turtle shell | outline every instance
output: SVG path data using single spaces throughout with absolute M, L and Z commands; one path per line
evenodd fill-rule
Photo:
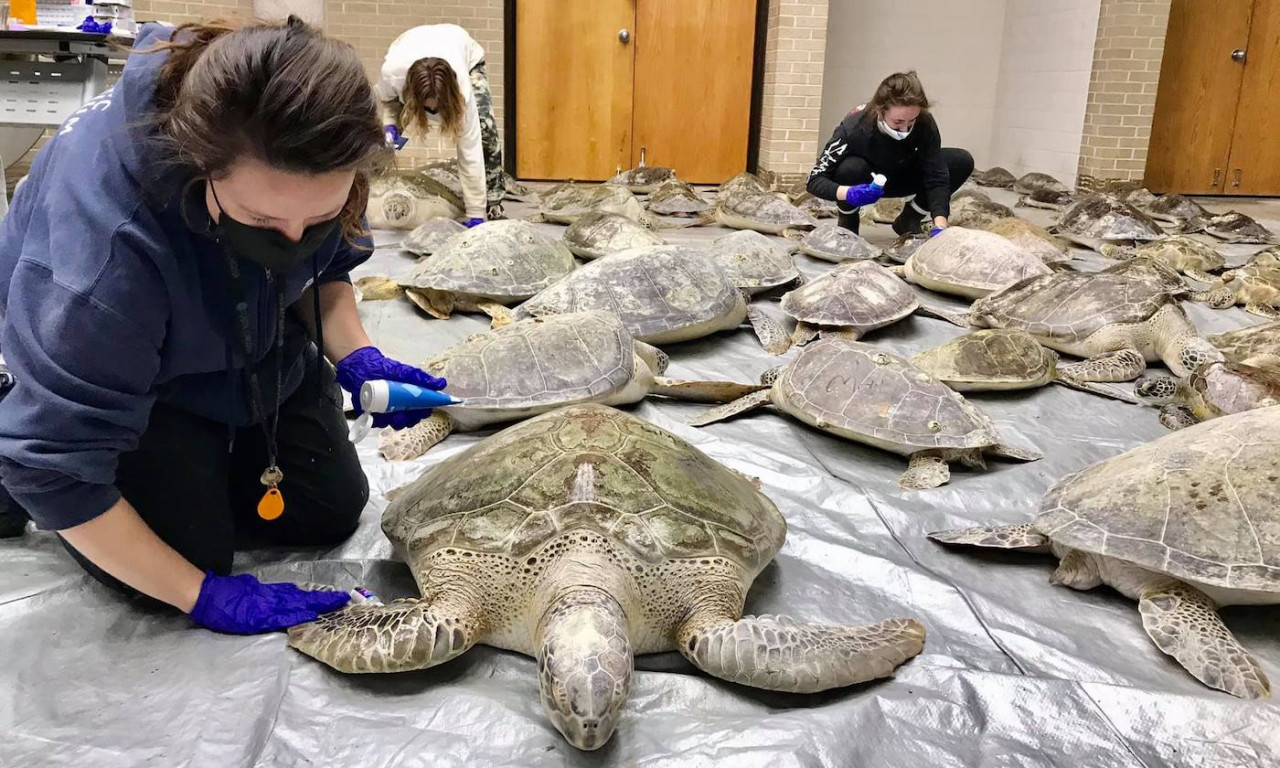
M 1228 242 L 1239 243 L 1269 243 L 1274 242 L 1274 237 L 1270 231 L 1252 218 L 1237 211 L 1230 211 L 1226 213 L 1209 217 L 1204 223 L 1204 230 L 1215 237 Z
M 1064 211 L 1059 222 L 1059 229 L 1066 234 L 1099 240 L 1153 240 L 1162 237 L 1164 233 L 1156 222 L 1133 206 L 1111 195 L 1095 194 L 1083 197 Z
M 370 227 L 377 229 L 411 230 L 434 217 L 456 218 L 462 215 L 465 206 L 461 198 L 435 179 L 413 170 L 404 170 L 379 175 L 370 180 L 369 199 L 366 212 Z
M 1208 411 L 1205 416 L 1211 418 L 1237 413 L 1272 405 L 1280 405 L 1280 373 L 1258 367 L 1230 362 L 1214 361 L 1198 367 L 1179 389 L 1178 399 L 1200 410 Z
M 917 295 L 907 284 L 883 267 L 869 260 L 844 264 L 784 295 L 781 304 L 782 310 L 798 321 L 820 326 L 851 327 L 862 333 L 891 324 L 913 313 L 918 307 Z
M 1114 323 L 1140 323 L 1148 319 L 1163 307 L 1174 302 L 1173 297 L 1156 281 L 1108 273 L 1088 274 L 1062 272 L 1029 278 L 974 302 L 971 312 L 975 324 L 998 328 L 1020 328 L 1038 337 L 1071 342 L 1083 340 L 1101 328 Z
M 718 238 L 712 242 L 709 252 L 724 271 L 732 284 L 751 293 L 760 292 L 793 282 L 800 276 L 790 253 L 777 247 L 771 239 L 757 232 L 747 230 L 735 232 Z
M 1170 434 L 1066 477 L 1046 493 L 1034 526 L 1060 545 L 1120 559 L 1187 581 L 1224 588 L 1280 593 L 1280 476 L 1280 405 L 1208 421 Z
M 1004 168 L 998 166 L 984 171 L 975 171 L 971 177 L 975 184 L 982 186 L 1001 188 L 1011 188 L 1014 184 L 1016 179 L 1011 172 Z
M 806 234 L 794 250 L 816 258 L 838 263 L 844 261 L 874 259 L 881 255 L 881 251 L 857 234 L 842 227 L 828 224 L 820 226 Z
M 919 247 L 908 259 L 906 269 L 912 280 L 930 289 L 975 298 L 992 293 L 1029 277 L 1050 274 L 1051 270 L 1039 257 L 1020 248 L 1004 237 L 985 231 L 955 227 L 949 227 Z
M 1004 384 L 1015 385 L 1049 381 L 1053 375 L 1058 357 L 1054 352 L 1045 348 L 1032 335 L 1017 329 L 986 329 L 967 334 L 913 356 L 910 362 L 951 386 L 980 383 L 995 385 Z
M 1257 252 L 1250 257 L 1248 263 L 1250 265 L 1273 268 L 1280 267 L 1280 245 L 1275 245 L 1268 248 L 1263 249 Z
M 583 404 L 563 408 L 515 425 L 429 468 L 390 503 L 382 516 L 382 528 L 390 540 L 404 550 L 411 565 L 421 564 L 434 550 L 453 549 L 493 558 L 495 568 L 510 569 L 512 559 L 528 574 L 540 573 L 540 549 L 569 532 L 600 537 L 645 563 L 657 564 L 676 558 L 720 557 L 741 565 L 753 578 L 769 563 L 784 541 L 787 525 L 777 508 L 744 476 L 725 467 L 670 432 L 606 406 Z
M 815 219 L 774 194 L 745 191 L 737 191 L 724 197 L 719 204 L 721 222 L 736 229 L 750 229 L 769 234 L 778 234 L 787 229 L 810 229 L 819 225 Z
M 689 330 L 711 325 L 740 311 L 745 314 L 744 298 L 729 281 L 717 263 L 705 252 L 689 246 L 666 245 L 635 248 L 609 255 L 588 264 L 518 307 L 514 316 L 524 318 L 596 310 L 610 312 L 619 317 L 636 339 L 652 342 L 694 337 L 685 335 Z
M 1192 200 L 1184 196 L 1175 194 L 1158 195 L 1142 207 L 1152 218 L 1175 223 L 1201 217 L 1207 217 L 1211 215 L 1207 210 Z
M 1208 271 L 1216 270 L 1225 266 L 1225 259 L 1216 250 L 1202 242 L 1186 235 L 1173 235 L 1143 244 L 1136 249 L 1136 256 L 1145 256 L 1157 259 L 1178 270 L 1193 268 Z
M 1072 256 L 1069 249 L 1046 230 L 1021 218 L 1003 218 L 980 227 L 985 231 L 1004 237 L 1017 246 L 1041 259 L 1045 264 L 1057 264 L 1072 261 Z
M 871 345 L 832 337 L 806 346 L 780 374 L 773 390 L 773 403 L 803 421 L 835 434 L 905 455 L 927 448 L 982 448 L 998 443 L 993 423 L 960 394 L 904 359 Z
M 517 219 L 485 223 L 452 238 L 432 257 L 418 264 L 398 282 L 405 288 L 430 289 L 506 302 L 528 298 L 573 271 L 576 265 L 572 255 L 564 244 L 541 233 L 531 224 Z
M 1067 187 L 1050 175 L 1037 172 L 1030 172 L 1017 179 L 1013 185 L 1013 191 L 1026 195 L 1039 190 L 1043 190 L 1060 193 L 1070 192 Z
M 716 198 L 717 205 L 727 197 L 743 192 L 768 193 L 768 188 L 757 175 L 748 172 L 744 172 L 732 177 L 721 184 L 717 191 Z
M 895 221 L 907 204 L 907 198 L 891 198 L 883 197 L 866 209 L 867 215 L 872 222 L 889 224 Z
M 620 172 L 607 183 L 621 186 L 636 194 L 644 194 L 651 193 L 665 183 L 677 179 L 674 169 L 655 166 L 645 166 Z
M 647 209 L 655 215 L 672 216 L 695 216 L 711 209 L 712 205 L 702 198 L 693 187 L 678 179 L 672 178 L 653 191 L 647 202 Z
M 573 254 L 581 258 L 590 260 L 633 247 L 664 244 L 662 238 L 634 220 L 620 214 L 608 212 L 592 212 L 579 218 L 567 228 L 563 236 L 565 244 Z
M 1163 290 L 1176 294 L 1186 291 L 1186 284 L 1180 272 L 1165 261 L 1147 256 L 1135 256 L 1102 269 L 1101 274 L 1116 274 L 1155 282 L 1160 285 Z
M 979 229 L 989 225 L 1000 219 L 1007 218 L 1012 218 L 1016 216 L 1013 210 L 1001 204 L 982 200 L 974 197 L 960 199 L 952 208 L 952 216 L 948 218 L 951 225 L 959 227 Z
M 1276 370 L 1280 370 L 1280 320 L 1245 327 L 1208 337 L 1209 341 L 1222 352 L 1228 360 Z
M 556 223 L 571 224 L 579 218 L 591 212 L 611 212 L 620 214 L 637 221 L 643 220 L 644 214 L 643 208 L 633 194 L 625 187 L 613 184 L 579 185 L 572 183 L 555 188 L 541 200 L 539 211 L 547 220 Z
M 441 249 L 446 241 L 451 237 L 459 233 L 467 231 L 466 227 L 453 219 L 437 217 L 426 221 L 408 234 L 401 243 L 402 249 L 421 256 L 430 255 Z

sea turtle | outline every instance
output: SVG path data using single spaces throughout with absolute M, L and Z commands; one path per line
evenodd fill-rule
M 1043 228 L 1021 218 L 1004 218 L 991 222 L 980 229 L 1004 237 L 1018 247 L 1036 256 L 1049 265 L 1063 264 L 1072 261 L 1073 257 L 1069 248 Z
M 1050 552 L 1060 560 L 1050 581 L 1083 591 L 1105 584 L 1138 603 L 1143 627 L 1155 644 L 1204 684 L 1243 698 L 1266 698 L 1271 690 L 1266 676 L 1254 657 L 1238 643 L 1217 613 L 1219 607 L 1236 604 L 1257 605 L 1280 603 L 1280 544 L 1273 534 L 1280 525 L 1280 406 L 1212 420 L 1168 435 L 1066 477 L 1050 489 L 1040 502 L 1040 513 L 1032 523 L 970 528 L 930 534 L 931 539 L 948 544 Z
M 611 184 L 624 187 L 634 194 L 648 194 L 653 192 L 662 184 L 677 179 L 676 172 L 671 168 L 655 166 L 647 166 L 642 164 L 640 167 L 620 172 L 607 182 Z
M 1093 383 L 1077 379 L 1071 373 L 1071 365 L 1059 366 L 1059 356 L 1039 343 L 1030 333 L 1016 329 L 987 329 L 972 332 L 916 354 L 909 359 L 911 363 L 957 391 L 1001 391 L 1037 388 L 1054 383 L 1135 404 L 1136 400 L 1116 390 Z
M 1006 238 L 989 232 L 955 226 L 947 228 L 915 250 L 902 266 L 894 268 L 895 273 L 911 282 L 934 291 L 971 298 L 984 296 L 1029 277 L 1049 274 L 1051 270 L 1040 257 L 1019 247 Z
M 1159 281 L 1134 275 L 1095 273 L 1059 272 L 1048 275 L 1030 277 L 974 302 L 968 317 L 974 327 L 1025 329 L 1044 345 L 1059 352 L 1087 358 L 1084 364 L 1072 367 L 1072 374 L 1081 381 L 1127 381 L 1142 374 L 1147 361 L 1162 360 L 1176 376 L 1185 376 L 1205 361 L 1221 359 L 1221 354 L 1199 335 L 1180 305 Z
M 1013 184 L 1012 189 L 1022 195 L 1027 195 L 1038 190 L 1044 190 L 1061 193 L 1069 192 L 1068 188 L 1059 181 L 1050 175 L 1038 172 L 1030 172 L 1018 178 Z
M 561 224 L 572 224 L 579 218 L 593 212 L 610 212 L 623 215 L 647 226 L 655 225 L 634 195 L 625 187 L 614 184 L 578 184 L 573 181 L 554 187 L 541 197 L 538 213 L 530 221 L 544 221 Z
M 357 301 L 372 301 L 391 300 L 397 298 L 405 291 L 397 280 L 383 275 L 368 275 L 354 280 L 352 284 L 357 296 Z
M 1164 290 L 1175 296 L 1181 297 L 1189 293 L 1186 282 L 1182 275 L 1165 260 L 1146 255 L 1140 255 L 1123 259 L 1101 270 L 1099 274 L 1112 274 L 1123 275 L 1156 282 Z
M 441 248 L 447 240 L 457 234 L 467 231 L 467 227 L 453 219 L 438 217 L 425 221 L 405 236 L 400 245 L 401 249 L 415 254 L 419 256 L 428 256 L 433 254 Z
M 1114 194 L 1127 203 L 1143 210 L 1153 202 L 1157 196 L 1144 187 L 1135 186 L 1136 182 L 1116 182 L 1125 186 L 1118 186 L 1114 188 L 1105 186 L 1094 191 L 1098 192 Z
M 789 251 L 779 248 L 773 240 L 757 232 L 748 230 L 735 232 L 719 237 L 710 244 L 708 251 L 724 271 L 732 284 L 750 294 L 757 294 L 795 282 L 800 278 L 800 274 Z
M 780 355 L 790 345 L 786 335 L 761 309 L 747 305 L 748 297 L 733 285 L 719 264 L 705 251 L 689 246 L 667 245 L 631 248 L 594 261 L 539 293 L 514 310 L 513 320 L 595 310 L 615 313 L 636 339 L 655 344 L 684 341 L 736 328 L 747 318 L 766 349 Z
M 1199 367 L 1188 378 L 1180 379 L 1164 376 L 1146 376 L 1135 384 L 1135 395 L 1161 407 L 1160 422 L 1170 429 L 1180 429 L 1196 423 L 1234 413 L 1280 404 L 1280 372 L 1233 362 L 1213 361 Z
M 832 334 L 855 339 L 870 331 L 893 323 L 913 313 L 918 307 L 917 295 L 911 288 L 885 268 L 871 261 L 850 261 L 784 295 L 781 304 L 782 310 L 797 321 L 791 344 L 802 346 L 820 334 Z
M 496 319 L 506 317 L 505 306 L 530 297 L 573 271 L 576 265 L 570 250 L 560 241 L 546 236 L 533 225 L 523 221 L 508 220 L 484 223 L 450 239 L 435 255 L 416 264 L 410 272 L 398 280 L 413 302 L 433 317 L 445 319 L 454 311 L 481 311 Z
M 436 181 L 448 189 L 461 200 L 464 196 L 460 167 L 456 159 L 430 161 L 417 168 L 417 172 Z
M 1115 197 L 1102 194 L 1091 194 L 1080 199 L 1064 211 L 1056 228 L 1056 233 L 1075 241 L 1086 247 L 1095 249 L 1102 242 L 1155 240 L 1165 235 L 1156 222 L 1133 206 Z
M 1140 208 L 1151 217 L 1158 221 L 1177 225 L 1181 225 L 1185 222 L 1208 218 L 1213 215 L 1196 202 L 1184 196 L 1176 194 L 1157 195 Z
M 982 229 L 1003 218 L 1013 218 L 1017 215 L 1008 207 L 998 203 L 990 202 L 975 197 L 962 199 L 953 204 L 949 223 L 954 226 L 975 229 Z
M 1262 266 L 1247 265 L 1226 272 L 1214 282 L 1209 290 L 1189 294 L 1192 300 L 1206 303 L 1213 308 L 1225 309 L 1241 303 L 1247 313 L 1271 319 L 1280 319 L 1280 269 Z
M 894 198 L 882 197 L 880 200 L 866 209 L 869 220 L 876 223 L 892 224 L 902 212 L 910 198 Z
M 1012 188 L 1016 180 L 1012 173 L 1002 167 L 996 166 L 984 171 L 974 171 L 970 179 L 975 183 L 981 186 L 1001 188 Z
M 915 251 L 930 238 L 924 233 L 912 233 L 898 238 L 887 248 L 885 248 L 882 255 L 888 260 L 898 264 L 904 264 Z
M 782 615 L 742 616 L 749 585 L 781 549 L 787 529 L 783 516 L 752 480 L 722 465 L 670 432 L 605 406 L 586 404 L 564 408 L 513 426 L 433 466 L 395 496 L 382 515 L 382 528 L 413 572 L 421 597 L 389 603 L 361 602 L 289 631 L 289 645 L 345 673 L 395 672 L 429 668 L 457 657 L 478 642 L 536 657 L 544 713 L 573 746 L 587 750 L 599 749 L 611 738 L 627 699 L 635 654 L 677 651 L 697 668 L 714 677 L 752 687 L 796 693 L 814 692 L 884 677 L 923 648 L 924 628 L 913 619 L 892 619 L 866 626 L 806 623 Z
M 455 431 L 470 432 L 529 417 L 575 403 L 594 402 L 610 405 L 634 403 L 651 394 L 704 403 L 725 403 L 763 388 L 759 385 L 712 381 L 678 381 L 662 377 L 668 361 L 663 351 L 634 339 L 615 315 L 601 312 L 584 312 L 523 321 L 472 337 L 449 348 L 425 364 L 424 369 L 449 381 L 449 393 L 465 400 L 465 404 L 438 408 L 415 426 L 401 430 L 384 430 L 380 442 L 381 455 L 393 461 L 416 458 Z
M 988 194 L 978 189 L 966 186 L 961 188 L 954 193 L 951 198 L 952 205 L 962 200 L 969 199 L 979 200 L 985 202 L 993 202 Z
M 646 203 L 647 210 L 653 215 L 690 217 L 700 215 L 714 207 L 700 196 L 692 186 L 676 178 L 672 178 L 664 182 L 653 191 Z
M 565 244 L 574 255 L 589 260 L 634 247 L 664 244 L 664 240 L 648 228 L 628 217 L 615 213 L 598 211 L 583 215 L 568 227 L 563 236 Z
M 1002 445 L 991 420 L 957 392 L 905 360 L 871 345 L 842 338 L 827 338 L 807 346 L 785 367 L 767 372 L 761 380 L 772 387 L 708 410 L 688 423 L 701 426 L 769 404 L 803 422 L 837 436 L 910 457 L 909 469 L 899 478 L 899 486 L 908 489 L 932 488 L 946 483 L 950 476 L 948 461 L 958 461 L 970 467 L 984 467 L 983 452 L 1023 460 L 1038 460 L 1038 452 Z M 840 269 L 875 265 L 860 261 Z
M 1219 279 L 1209 273 L 1223 268 L 1227 262 L 1216 250 L 1202 242 L 1186 235 L 1172 235 L 1144 243 L 1136 248 L 1121 246 L 1109 243 L 1100 245 L 1098 252 L 1105 257 L 1120 259 L 1147 257 L 1161 261 L 1179 272 L 1202 282 L 1212 283 Z
M 722 225 L 735 229 L 753 230 L 767 234 L 787 236 L 796 239 L 805 231 L 815 228 L 818 224 L 817 220 L 774 194 L 737 190 L 720 199 L 717 206 L 717 218 Z
M 847 229 L 834 225 L 827 224 L 819 226 L 805 235 L 801 241 L 793 247 L 793 251 L 823 260 L 840 263 L 844 261 L 873 259 L 881 256 L 881 251 L 857 234 Z
M 1280 320 L 1248 326 L 1208 337 L 1209 341 L 1230 361 L 1280 371 Z
M 464 204 L 461 198 L 439 182 L 417 171 L 404 170 L 375 176 L 370 182 L 369 197 L 366 213 L 370 228 L 411 230 L 434 218 L 460 218 L 464 211 Z
M 1223 241 L 1233 243 L 1250 243 L 1263 244 L 1275 242 L 1274 235 L 1265 227 L 1245 214 L 1233 210 L 1222 214 L 1214 215 L 1188 223 L 1184 231 L 1203 231 Z
M 519 181 L 509 173 L 505 169 L 502 173 L 502 186 L 504 193 L 504 199 L 523 202 L 532 202 L 537 200 L 538 196 L 531 188 Z
M 1248 265 L 1263 267 L 1280 268 L 1280 245 L 1274 245 L 1256 252 L 1248 259 Z
M 716 203 L 719 204 L 731 195 L 736 195 L 742 192 L 748 192 L 769 193 L 768 187 L 757 175 L 749 172 L 743 172 L 732 177 L 724 182 L 718 187 L 716 195 Z
M 808 192 L 807 187 L 807 179 L 802 179 L 795 182 L 787 191 L 787 201 L 815 218 L 834 218 L 839 214 L 834 201 L 820 199 Z
M 1067 191 L 1051 189 L 1034 189 L 1018 197 L 1017 206 L 1032 207 L 1050 210 L 1063 211 L 1075 201 L 1075 195 Z

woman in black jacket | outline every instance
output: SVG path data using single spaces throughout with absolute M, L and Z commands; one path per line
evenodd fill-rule
M 950 196 L 965 182 L 975 167 L 971 154 L 963 149 L 941 147 L 939 128 L 929 112 L 929 102 L 915 71 L 890 75 L 878 87 L 871 101 L 855 109 L 842 121 L 822 151 L 809 177 L 808 191 L 817 197 L 837 202 L 840 226 L 858 233 L 859 225 L 858 207 L 875 203 L 881 196 L 898 197 L 914 196 L 893 224 L 894 231 L 900 235 L 921 231 L 926 218 L 932 235 L 948 225 Z M 883 187 L 872 183 L 874 173 L 888 177 Z

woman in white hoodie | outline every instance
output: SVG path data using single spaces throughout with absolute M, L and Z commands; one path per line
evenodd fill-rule
M 433 124 L 456 142 L 468 227 L 502 216 L 502 151 L 492 108 L 492 97 L 485 67 L 483 48 L 461 27 L 451 24 L 417 26 L 403 33 L 389 47 L 374 91 L 383 105 L 388 143 L 399 149 L 407 142 L 400 134 L 409 130 L 425 135 Z

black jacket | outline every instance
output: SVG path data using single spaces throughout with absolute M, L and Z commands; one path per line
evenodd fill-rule
M 949 170 L 940 155 L 940 134 L 934 118 L 926 113 L 918 118 L 910 135 L 901 141 L 881 133 L 873 113 L 854 110 L 841 122 L 821 152 L 810 175 L 807 187 L 811 194 L 825 200 L 837 201 L 837 190 L 841 183 L 834 178 L 838 167 L 844 157 L 855 156 L 865 159 L 874 172 L 886 175 L 891 186 L 899 186 L 910 176 L 921 177 L 925 199 L 919 202 L 926 203 L 932 217 L 949 216 L 950 188 Z

